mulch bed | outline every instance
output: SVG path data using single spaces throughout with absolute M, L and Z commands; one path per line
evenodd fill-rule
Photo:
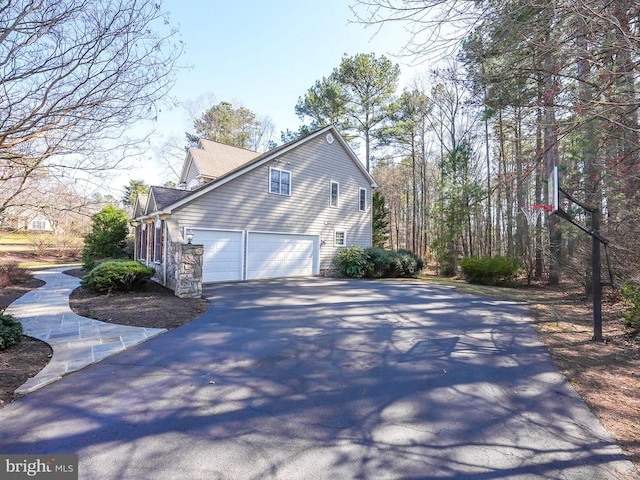
M 76 314 L 99 320 L 131 326 L 173 329 L 181 326 L 200 316 L 207 309 L 208 301 L 204 299 L 190 299 L 176 297 L 174 292 L 155 282 L 151 281 L 146 283 L 142 291 L 99 295 L 81 287 L 74 290 L 70 295 L 69 302 L 71 308 Z M 78 268 L 64 273 L 81 277 L 85 273 Z

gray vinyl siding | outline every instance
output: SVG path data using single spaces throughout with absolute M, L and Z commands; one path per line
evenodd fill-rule
M 158 210 L 157 208 L 157 204 L 156 203 L 155 198 L 152 192 L 150 192 L 149 197 L 149 204 L 147 210 L 147 212 L 154 212 Z
M 184 180 L 186 185 L 190 185 L 188 183 L 197 178 L 198 172 L 194 162 L 190 160 L 189 164 L 189 168 L 186 174 L 185 180 Z
M 171 216 L 178 220 L 180 227 L 193 227 L 320 235 L 324 244 L 320 249 L 320 269 L 330 268 L 332 260 L 341 247 L 334 247 L 334 232 L 336 228 L 346 230 L 347 246 L 356 245 L 367 247 L 371 245 L 371 186 L 367 179 L 339 143 L 328 144 L 323 134 L 267 163 L 203 195 L 174 211 Z M 291 172 L 291 196 L 269 193 L 269 166 Z M 332 180 L 340 183 L 339 207 L 330 207 L 330 184 Z M 359 188 L 367 189 L 367 205 L 365 211 L 359 211 Z

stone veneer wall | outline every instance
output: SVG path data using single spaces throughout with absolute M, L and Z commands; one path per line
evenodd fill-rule
M 204 250 L 203 245 L 199 245 L 170 242 L 168 246 L 167 257 L 167 287 L 173 290 L 176 296 L 183 298 L 200 298 L 202 295 L 202 265 Z
M 176 282 L 176 276 L 177 264 L 175 263 L 176 253 L 176 245 L 180 245 L 179 244 L 169 241 L 167 245 L 166 260 L 165 258 L 166 266 L 166 273 L 165 286 L 175 292 Z

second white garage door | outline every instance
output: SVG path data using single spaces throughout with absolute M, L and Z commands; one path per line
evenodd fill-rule
M 246 279 L 253 279 L 299 276 L 307 276 L 316 274 L 319 258 L 319 244 L 317 236 L 307 235 L 264 233 L 248 232 Z

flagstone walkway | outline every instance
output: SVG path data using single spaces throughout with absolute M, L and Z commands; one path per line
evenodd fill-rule
M 104 322 L 75 314 L 69 307 L 69 294 L 80 285 L 80 279 L 62 273 L 67 267 L 36 271 L 33 276 L 46 282 L 42 287 L 32 290 L 15 301 L 3 313 L 12 315 L 19 319 L 23 326 L 23 333 L 48 343 L 53 348 L 53 356 L 46 367 L 16 390 L 16 394 L 24 395 L 53 382 L 59 379 L 64 375 L 81 369 L 166 331 L 165 329 L 133 327 Z

